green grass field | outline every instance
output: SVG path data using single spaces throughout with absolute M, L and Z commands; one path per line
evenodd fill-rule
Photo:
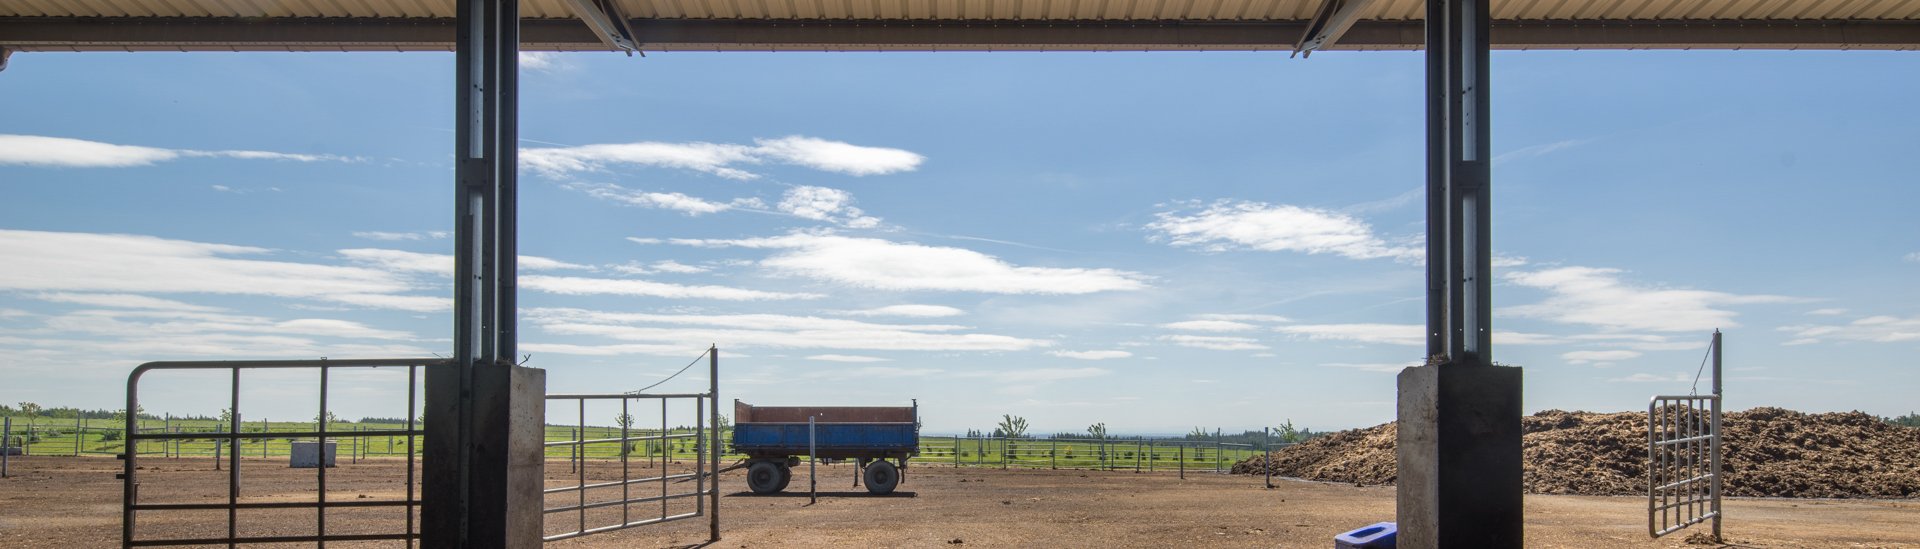
M 1191 470 L 1224 469 L 1259 452 L 1251 447 L 1188 441 L 1153 440 L 1073 441 L 981 439 L 958 437 L 922 436 L 918 463 L 984 467 L 1166 470 L 1184 467 Z M 114 455 L 125 450 L 122 424 L 109 420 L 86 420 L 78 429 L 73 419 L 15 417 L 11 445 L 21 447 L 31 455 Z M 364 437 L 336 437 L 338 459 L 404 457 L 409 447 L 409 436 L 371 433 Z M 632 440 L 628 459 L 666 458 L 676 460 L 693 460 L 698 449 L 690 429 L 669 429 L 669 440 Z M 171 441 L 142 440 L 138 449 L 142 456 L 210 456 L 232 452 L 212 438 Z M 214 433 L 226 429 L 218 420 L 141 420 L 142 432 Z M 289 455 L 293 438 L 243 439 L 238 451 L 249 458 Z M 247 422 L 241 427 L 244 433 L 311 432 L 316 426 L 313 422 Z M 622 447 L 616 440 L 579 445 L 586 459 L 618 459 Z M 329 431 L 403 431 L 405 424 L 339 422 L 329 425 Z M 611 426 L 589 426 L 581 437 L 588 440 L 620 438 L 620 428 Z M 575 426 L 548 425 L 545 439 L 550 442 L 575 440 Z M 548 458 L 563 459 L 574 457 L 575 445 L 557 445 L 546 448 Z M 658 436 L 660 429 L 633 429 L 631 437 Z M 723 455 L 723 461 L 732 461 L 745 456 Z

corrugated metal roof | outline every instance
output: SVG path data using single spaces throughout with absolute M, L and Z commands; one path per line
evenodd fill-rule
M 1104 21 L 1125 20 L 1256 21 L 1309 19 L 1320 0 L 618 0 L 631 17 L 670 19 L 992 20 L 1044 21 L 1049 20 Z M 1492 0 L 1492 14 L 1499 20 L 1920 20 L 1920 0 Z M 139 17 L 404 18 L 453 18 L 455 0 L 0 0 L 0 17 Z M 1362 20 L 1418 20 L 1424 18 L 1424 0 L 1377 0 Z M 521 0 L 523 18 L 571 18 L 575 16 L 563 0 Z

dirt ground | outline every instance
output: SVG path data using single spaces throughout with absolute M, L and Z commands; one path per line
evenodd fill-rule
M 1276 480 L 1274 489 L 1266 489 L 1258 476 L 1191 473 L 1183 480 L 1168 472 L 1014 471 L 928 466 L 911 468 L 897 494 L 878 498 L 853 488 L 850 465 L 821 466 L 819 502 L 810 504 L 804 492 L 809 481 L 803 464 L 785 495 L 748 496 L 740 470 L 723 476 L 722 541 L 711 547 L 1153 547 L 1194 546 L 1327 547 L 1338 533 L 1392 517 L 1393 487 Z M 120 541 L 118 461 L 109 458 L 14 458 L 14 478 L 0 480 L 0 547 L 112 547 Z M 1731 542 L 1745 547 L 1920 547 L 1920 501 L 1730 499 L 1725 529 Z M 1645 500 L 1634 497 L 1535 495 L 1526 497 L 1528 547 L 1686 547 L 1685 532 L 1654 541 L 1645 534 Z M 211 470 L 211 459 L 143 459 L 141 502 L 224 502 L 227 476 Z M 403 462 L 383 460 L 329 469 L 329 500 L 355 502 L 397 499 L 405 493 Z M 705 517 L 557 542 L 560 547 L 695 547 L 707 542 Z M 242 461 L 243 493 L 260 495 L 254 501 L 313 499 L 314 471 L 287 469 L 283 459 Z M 224 531 L 224 511 L 142 512 L 140 538 L 216 535 Z M 243 535 L 303 534 L 313 531 L 312 511 L 256 510 L 241 513 Z M 397 508 L 331 509 L 327 528 L 333 532 L 376 532 L 403 527 L 404 514 Z M 548 463 L 550 488 L 578 478 L 563 461 Z M 577 514 L 557 513 L 548 516 L 549 534 L 578 527 Z M 588 472 L 589 482 L 619 478 L 618 464 L 595 464 Z M 619 506 L 590 512 L 588 527 L 619 520 Z M 629 521 L 659 515 L 658 502 L 627 508 Z M 579 501 L 576 491 L 548 495 L 548 508 Z M 632 485 L 630 496 L 659 493 L 658 482 Z M 691 500 L 670 499 L 668 513 L 692 511 Z M 614 486 L 589 492 L 589 502 L 618 493 Z M 660 471 L 637 461 L 634 476 Z M 691 482 L 669 486 L 674 493 L 693 489 Z M 668 465 L 670 474 L 686 471 L 688 464 Z

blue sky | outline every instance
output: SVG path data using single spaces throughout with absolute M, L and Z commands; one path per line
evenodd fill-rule
M 1424 157 L 1419 53 L 1328 52 L 1305 61 L 1271 53 L 935 54 L 545 54 L 527 58 L 522 105 L 522 347 L 556 391 L 620 391 L 654 383 L 716 342 L 723 350 L 723 395 L 752 403 L 894 405 L 918 397 L 931 432 L 987 428 L 1004 412 L 1029 417 L 1036 431 L 1078 431 L 1098 421 L 1121 433 L 1254 428 L 1287 420 L 1321 430 L 1391 420 L 1395 370 L 1420 358 Z M 1526 366 L 1526 409 L 1638 410 L 1650 394 L 1687 392 L 1712 329 L 1728 332 L 1728 405 L 1901 414 L 1913 409 L 1920 335 L 1920 185 L 1914 185 L 1920 128 L 1916 58 L 1901 52 L 1497 52 L 1494 58 L 1496 361 Z M 0 258 L 0 401 L 117 408 L 128 370 L 144 360 L 420 356 L 450 348 L 451 56 L 440 54 L 153 54 L 20 54 L 0 77 Z M 180 376 L 153 380 L 148 410 L 217 414 L 224 381 Z M 346 376 L 335 394 L 344 417 L 402 414 L 393 378 Z M 260 377 L 248 417 L 311 417 L 310 380 Z M 704 387 L 698 370 L 661 389 Z

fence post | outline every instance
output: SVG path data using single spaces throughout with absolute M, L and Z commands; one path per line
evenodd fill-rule
M 1271 463 L 1273 452 L 1270 439 L 1271 427 L 1263 427 L 1263 446 L 1264 448 L 1261 462 L 1265 472 L 1265 486 L 1269 489 L 1274 488 L 1271 481 L 1273 468 L 1273 464 Z
M 810 504 L 817 503 L 817 476 L 816 472 L 818 459 L 817 454 L 816 424 L 814 416 L 809 416 L 808 427 L 809 425 L 809 467 L 810 485 L 809 490 L 810 500 Z
M 1157 442 L 1149 441 L 1148 444 L 1148 471 L 1152 473 L 1155 469 L 1155 462 L 1157 459 Z
M 4 428 L 0 428 L 0 478 L 8 478 L 8 463 L 11 452 L 11 418 L 8 417 L 4 419 Z
M 84 435 L 84 412 L 78 412 L 75 421 L 75 433 L 74 456 L 77 457 L 81 454 L 81 441 Z
M 222 451 L 224 447 L 226 439 L 216 439 L 216 445 L 214 455 L 214 467 L 216 471 L 221 470 Z M 216 424 L 216 429 L 218 428 L 218 424 Z
M 1135 468 L 1135 472 L 1139 473 L 1141 469 L 1141 460 L 1142 440 L 1136 437 Z
M 960 456 L 959 452 L 961 445 L 960 438 L 956 436 L 952 439 L 953 449 L 951 453 L 951 456 L 953 460 L 954 467 L 957 468 L 961 466 Z
M 1215 444 L 1216 448 L 1215 462 L 1216 462 L 1216 472 L 1217 474 L 1222 472 L 1222 445 L 1220 441 L 1216 440 Z
M 1050 468 L 1057 471 L 1058 444 L 1058 438 L 1051 439 L 1050 456 Z
M 1180 479 L 1185 479 L 1184 473 L 1185 467 L 1184 453 L 1185 445 L 1183 444 L 1179 446 L 1178 458 Z
M 1002 438 L 1002 469 L 1005 470 L 1008 468 L 1008 464 L 1013 446 L 1012 438 Z

